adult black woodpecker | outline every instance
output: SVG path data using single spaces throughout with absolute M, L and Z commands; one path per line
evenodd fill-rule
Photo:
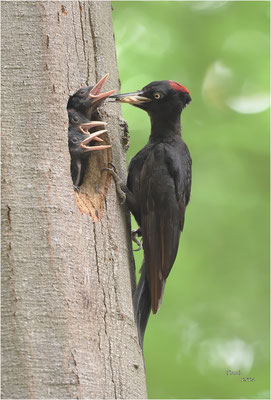
M 68 142 L 71 159 L 71 174 L 74 187 L 76 188 L 80 187 L 83 181 L 88 159 L 92 151 L 95 151 L 107 149 L 111 147 L 111 145 L 94 145 L 95 142 L 104 142 L 99 136 L 108 131 L 104 129 L 92 133 L 88 133 L 90 128 L 107 125 L 101 121 L 88 121 L 88 119 L 73 109 L 69 109 L 68 112 L 69 121 L 68 136 Z
M 97 107 L 101 105 L 103 101 L 115 92 L 115 89 L 101 94 L 101 90 L 107 79 L 110 74 L 106 74 L 95 86 L 82 87 L 71 96 L 69 98 L 67 105 L 67 110 L 72 109 L 81 113 L 85 117 L 89 120 L 91 120 L 93 114 Z
M 179 244 L 180 235 L 183 230 L 186 208 L 190 198 L 191 182 L 191 168 L 192 162 L 189 151 L 181 135 L 181 112 L 191 100 L 189 91 L 182 85 L 174 81 L 153 81 L 140 91 L 112 96 L 117 101 L 130 104 L 146 111 L 149 115 L 151 123 L 151 132 L 148 143 L 131 160 L 128 173 L 127 187 L 121 186 L 126 194 L 126 200 L 128 207 L 134 216 L 142 232 L 144 256 L 140 279 L 135 293 L 134 302 L 135 316 L 138 328 L 140 343 L 143 348 L 144 334 L 151 308 L 155 315 L 162 300 L 166 280 L 175 261 Z

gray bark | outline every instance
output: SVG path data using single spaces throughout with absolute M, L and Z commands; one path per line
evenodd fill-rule
M 108 139 L 112 145 L 112 151 L 96 152 L 91 159 L 81 194 L 74 193 L 70 173 L 70 161 L 67 143 L 67 114 L 66 107 L 68 96 L 81 86 L 94 83 L 109 71 L 110 76 L 105 89 L 119 88 L 119 84 L 112 25 L 111 4 L 107 2 L 18 1 L 14 2 L 2 2 L 2 262 L 2 398 L 146 398 L 144 367 L 132 311 L 132 290 L 135 280 L 127 210 L 119 204 L 114 183 L 108 174 L 100 175 L 100 170 L 111 158 L 125 180 L 125 146 L 127 138 L 121 123 L 119 106 L 112 103 L 105 105 L 99 114 L 108 124 Z

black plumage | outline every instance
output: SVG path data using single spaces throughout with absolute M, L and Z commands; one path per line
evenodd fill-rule
M 128 207 L 133 214 L 141 230 L 143 239 L 144 257 L 140 280 L 136 290 L 134 301 L 135 315 L 138 327 L 141 345 L 143 346 L 144 333 L 150 311 L 156 314 L 162 300 L 165 283 L 177 255 L 180 235 L 184 227 L 185 211 L 190 198 L 191 182 L 191 159 L 189 151 L 181 135 L 181 125 L 180 116 L 183 109 L 191 100 L 190 94 L 184 86 L 172 81 L 155 81 L 144 87 L 141 91 L 113 96 L 118 101 L 128 103 L 147 111 L 151 121 L 151 134 L 145 147 L 137 153 L 130 163 L 127 182 L 127 188 L 123 188 L 126 193 L 126 199 Z

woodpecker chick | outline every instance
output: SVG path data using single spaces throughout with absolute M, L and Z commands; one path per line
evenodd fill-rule
M 74 187 L 76 188 L 80 187 L 83 181 L 88 159 L 92 151 L 96 151 L 108 149 L 112 145 L 95 145 L 94 142 L 104 142 L 99 136 L 108 131 L 104 129 L 93 133 L 89 133 L 89 129 L 100 126 L 106 125 L 106 123 L 99 121 L 88 121 L 86 117 L 74 110 L 68 110 L 69 123 L 68 134 L 68 142 L 71 159 L 71 174 Z
M 106 74 L 95 86 L 82 87 L 69 98 L 67 106 L 67 110 L 72 109 L 78 112 L 90 121 L 94 112 L 98 106 L 100 106 L 104 101 L 107 98 L 115 92 L 115 89 L 101 94 L 101 90 L 107 79 L 110 74 Z

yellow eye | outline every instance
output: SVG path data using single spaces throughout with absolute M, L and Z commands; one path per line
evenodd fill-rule
M 155 99 L 160 99 L 161 98 L 161 94 L 159 93 L 155 93 L 154 96 Z

